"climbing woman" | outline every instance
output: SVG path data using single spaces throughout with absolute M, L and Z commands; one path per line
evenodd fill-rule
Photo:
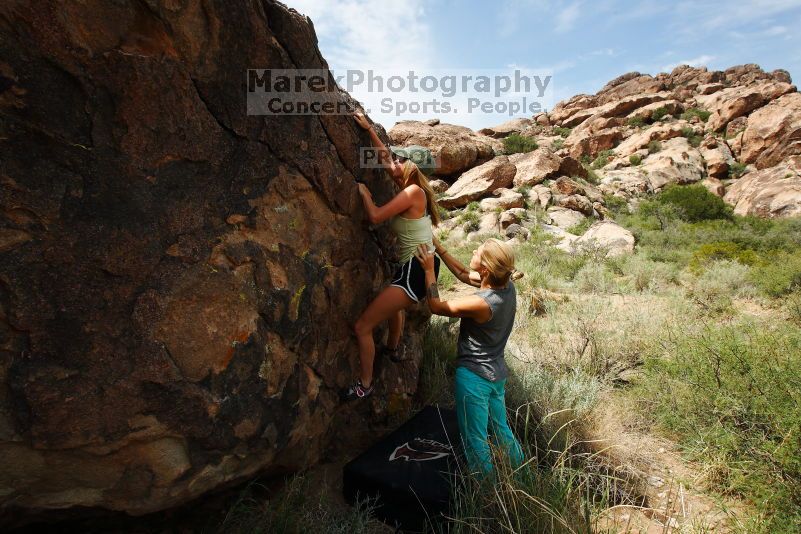
M 398 362 L 397 353 L 404 322 L 403 310 L 413 303 L 425 298 L 424 272 L 414 257 L 418 244 L 433 249 L 432 224 L 439 224 L 439 218 L 435 196 L 425 175 L 412 160 L 391 155 L 363 114 L 357 113 L 354 117 L 358 125 L 369 133 L 372 145 L 378 153 L 379 160 L 401 190 L 388 202 L 381 206 L 376 206 L 366 185 L 360 182 L 358 186 L 370 224 L 377 224 L 391 219 L 391 228 L 397 236 L 400 253 L 400 266 L 395 273 L 392 281 L 368 306 L 356 322 L 354 329 L 358 341 L 360 364 L 360 378 L 341 393 L 345 400 L 365 398 L 374 391 L 373 365 L 375 357 L 373 329 L 384 320 L 389 320 L 389 334 L 385 355 Z M 438 257 L 432 266 L 432 274 L 436 280 L 440 263 Z
M 519 465 L 523 459 L 522 450 L 507 423 L 504 390 L 508 372 L 504 359 L 504 350 L 512 330 L 516 311 L 516 290 L 512 281 L 524 275 L 514 268 L 514 252 L 510 245 L 491 238 L 473 251 L 468 269 L 446 251 L 438 241 L 434 240 L 436 253 L 460 281 L 480 288 L 472 295 L 447 301 L 440 300 L 437 286 L 433 253 L 422 246 L 414 253 L 424 269 L 428 305 L 433 314 L 461 318 L 457 346 L 455 389 L 457 420 L 471 471 L 486 475 L 492 472 L 491 452 L 488 442 L 488 426 L 497 446 L 507 455 L 514 465 Z

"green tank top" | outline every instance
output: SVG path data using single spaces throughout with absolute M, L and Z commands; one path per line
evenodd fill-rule
M 429 245 L 429 250 L 433 251 L 433 238 L 431 217 L 427 213 L 418 219 L 411 219 L 405 218 L 399 215 L 393 217 L 391 224 L 392 231 L 397 235 L 400 252 L 400 262 L 404 263 L 413 257 L 418 245 L 423 244 Z

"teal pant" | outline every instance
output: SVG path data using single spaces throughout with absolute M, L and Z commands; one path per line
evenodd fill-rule
M 523 453 L 507 422 L 504 395 L 505 380 L 490 382 L 464 367 L 458 367 L 456 371 L 455 390 L 457 419 L 465 449 L 468 465 L 473 472 L 479 471 L 483 476 L 491 473 L 493 468 L 491 451 L 488 441 L 488 429 L 490 430 L 496 444 L 509 458 L 515 467 L 523 462 Z

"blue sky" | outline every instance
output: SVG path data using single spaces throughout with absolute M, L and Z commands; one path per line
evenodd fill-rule
M 796 83 L 801 82 L 801 0 L 700 1 L 536 0 L 459 1 L 455 0 L 284 0 L 290 6 L 311 17 L 317 31 L 321 51 L 335 72 L 347 69 L 389 68 L 439 72 L 443 69 L 492 69 L 496 71 L 517 67 L 552 74 L 553 102 L 581 93 L 594 93 L 615 76 L 632 71 L 655 74 L 684 63 L 721 70 L 742 63 L 758 63 L 764 70 L 787 69 Z M 441 116 L 442 120 L 476 129 L 508 120 L 507 114 L 463 113 Z M 389 127 L 398 119 L 424 117 L 381 113 L 372 107 L 371 117 Z M 515 116 L 531 116 L 524 112 Z

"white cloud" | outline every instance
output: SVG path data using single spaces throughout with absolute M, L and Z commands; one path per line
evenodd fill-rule
M 678 66 L 683 65 L 688 65 L 692 67 L 696 67 L 705 66 L 715 59 L 715 56 L 707 55 L 702 55 L 695 58 L 683 60 L 667 65 L 661 67 L 660 70 L 663 72 L 669 72 Z
M 373 70 L 385 79 L 394 74 L 407 75 L 412 69 L 416 73 L 424 73 L 432 68 L 436 60 L 431 41 L 431 29 L 426 20 L 426 13 L 423 6 L 424 0 L 407 0 L 403 2 L 394 2 L 390 0 L 289 0 L 289 6 L 312 19 L 318 37 L 321 53 L 336 76 L 344 76 L 349 68 L 362 71 L 367 79 L 366 71 Z M 421 95 L 412 93 L 407 90 L 397 93 L 391 93 L 386 89 L 373 91 L 364 83 L 352 88 L 351 95 L 363 104 L 371 119 L 389 128 L 398 120 L 412 117 L 381 113 L 381 100 L 389 95 L 396 101 L 412 102 L 421 99 Z
M 569 5 L 559 12 L 556 17 L 556 25 L 554 29 L 554 33 L 564 33 L 571 30 L 574 26 L 580 14 L 580 2 L 576 2 Z
M 408 0 L 404 2 L 395 2 L 387 0 L 290 0 L 289 6 L 312 18 L 320 43 L 321 51 L 332 69 L 382 67 L 430 67 L 432 54 L 430 28 L 426 21 L 423 0 Z

